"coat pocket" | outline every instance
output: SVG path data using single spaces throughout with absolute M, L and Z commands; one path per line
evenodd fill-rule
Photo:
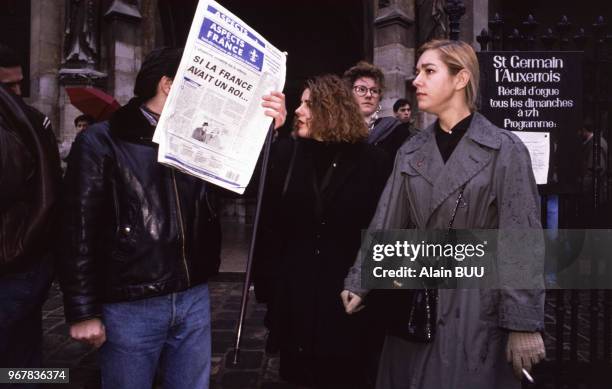
M 130 255 L 133 251 L 136 241 L 134 235 L 134 231 L 132 225 L 128 224 L 122 224 L 118 226 L 115 236 L 115 239 L 113 251 L 112 255 L 115 260 L 123 262 L 129 259 Z
M 127 203 L 119 201 L 119 197 L 115 197 L 114 205 L 115 209 L 116 227 L 113 242 L 113 246 L 112 255 L 114 259 L 123 262 L 127 260 L 138 250 L 138 246 L 142 244 L 142 228 L 139 222 L 138 208 L 138 204 Z

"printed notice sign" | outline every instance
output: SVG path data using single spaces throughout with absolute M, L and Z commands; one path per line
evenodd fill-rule
M 558 184 L 562 186 L 572 185 L 575 180 L 576 171 L 571 161 L 581 145 L 576 134 L 582 123 L 582 52 L 478 52 L 481 70 L 481 112 L 490 120 L 499 127 L 514 131 L 519 135 L 529 149 L 538 184 Z M 522 136 L 523 131 L 531 134 Z M 548 144 L 548 152 L 543 150 Z
M 261 97 L 273 91 L 283 89 L 286 73 L 286 56 L 241 20 L 219 4 L 211 0 L 200 0 L 191 27 L 180 65 L 153 139 L 159 144 L 158 161 L 237 193 L 242 194 L 250 180 L 272 119 L 264 115 Z
M 518 136 L 528 149 L 536 182 L 536 184 L 541 185 L 546 184 L 549 170 L 550 150 L 550 134 L 547 132 L 536 132 L 518 131 L 514 133 Z

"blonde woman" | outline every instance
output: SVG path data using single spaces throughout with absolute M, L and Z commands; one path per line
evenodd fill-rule
M 513 247 L 522 258 L 534 258 L 541 253 L 539 199 L 527 149 L 514 134 L 496 127 L 476 111 L 479 71 L 476 55 L 467 43 L 437 39 L 420 47 L 414 85 L 420 110 L 437 115 L 438 121 L 411 139 L 399 150 L 394 169 L 383 193 L 370 227 L 375 230 L 406 228 L 411 224 L 419 229 L 446 229 L 456 208 L 453 229 L 508 229 L 533 231 L 534 244 Z M 461 290 L 439 289 L 438 294 L 434 339 L 427 343 L 411 342 L 389 334 L 385 340 L 376 386 L 381 389 L 408 388 L 431 389 L 492 389 L 520 388 L 523 369 L 528 370 L 545 356 L 541 333 L 544 327 L 544 290 Z M 345 291 L 341 294 L 347 313 L 355 312 L 368 291 L 362 288 L 360 276 L 360 257 L 345 280 Z

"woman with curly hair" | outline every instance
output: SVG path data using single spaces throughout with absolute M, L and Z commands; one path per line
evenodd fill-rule
M 283 158 L 273 154 L 269 183 L 274 183 L 267 192 L 266 211 L 279 216 L 275 230 L 279 233 L 274 244 L 279 245 L 279 279 L 275 306 L 278 310 L 275 329 L 280 335 L 280 373 L 283 378 L 297 385 L 320 388 L 367 388 L 365 337 L 368 321 L 365 312 L 347 316 L 338 297 L 343 288 L 343 281 L 360 245 L 361 230 L 367 227 L 374 212 L 392 163 L 383 151 L 365 142 L 368 132 L 358 107 L 348 88 L 338 76 L 327 75 L 314 78 L 306 82 L 300 105 L 296 110 L 294 147 Z

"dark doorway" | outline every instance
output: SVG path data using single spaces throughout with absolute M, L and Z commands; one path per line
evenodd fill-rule
M 370 24 L 365 22 L 370 1 L 366 0 L 359 1 L 351 0 L 324 1 L 242 0 L 218 0 L 221 4 L 256 30 L 280 50 L 288 52 L 287 69 L 287 79 L 285 89 L 288 111 L 292 112 L 299 98 L 304 81 L 309 77 L 320 74 L 329 73 L 342 74 L 346 69 L 362 59 L 372 58 L 372 45 L 369 32 Z M 164 35 L 165 45 L 184 46 L 197 3 L 197 0 L 158 0 Z

